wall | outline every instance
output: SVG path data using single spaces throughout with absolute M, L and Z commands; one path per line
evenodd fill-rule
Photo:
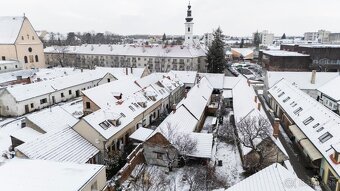
M 75 66 L 74 65 L 85 68 L 91 68 L 95 66 L 110 67 L 134 67 L 142 68 L 147 67 L 152 72 L 167 72 L 171 70 L 181 70 L 183 71 L 188 70 L 193 71 L 206 72 L 206 65 L 207 65 L 205 56 L 201 57 L 182 58 L 180 57 L 155 57 L 137 56 L 115 55 L 81 54 L 74 55 L 65 53 L 65 58 L 71 66 Z M 58 59 L 59 55 L 55 53 L 49 53 L 45 53 L 46 57 L 46 64 L 53 66 L 55 65 L 59 65 Z
M 265 54 L 264 53 L 260 51 L 259 56 L 259 61 L 262 65 L 263 69 L 264 68 L 268 71 L 311 71 L 310 66 L 312 62 L 309 56 L 281 56 L 283 57 L 277 56 L 273 56 Z
M 96 181 L 97 183 L 97 185 L 98 191 L 100 191 L 104 189 L 106 185 L 106 168 L 104 167 L 99 171 L 101 172 L 97 173 L 95 177 L 94 177 L 86 183 L 87 184 L 83 186 L 80 190 L 81 191 L 92 191 L 91 189 L 91 185 L 93 185 Z
M 25 19 L 22 26 L 21 30 L 19 33 L 16 43 L 17 59 L 22 63 L 24 63 L 24 67 L 25 69 L 34 68 L 40 68 L 45 67 L 45 61 L 44 54 L 43 45 L 36 33 L 34 29 L 28 20 L 29 19 Z M 28 58 L 28 63 L 25 63 L 24 57 L 27 56 Z M 30 61 L 30 56 L 33 56 L 33 62 Z M 35 56 L 38 56 L 38 61 L 35 60 Z M 28 49 L 31 48 L 30 50 Z
M 10 72 L 12 71 L 21 70 L 22 68 L 22 64 L 18 62 L 14 61 L 9 63 L 1 63 L 1 55 L 0 57 L 0 73 Z
M 141 148 L 142 149 L 138 149 L 137 153 L 132 153 L 134 154 L 132 159 L 128 160 L 128 161 L 122 169 L 118 172 L 119 176 L 119 180 L 118 180 L 120 183 L 121 184 L 129 178 L 132 172 L 136 166 L 136 165 L 140 164 L 145 163 L 145 161 L 143 153 L 143 149 Z
M 15 99 L 10 95 L 6 95 L 9 93 L 6 91 L 3 92 L 7 92 L 1 95 L 0 107 L 2 108 L 8 106 L 9 106 L 9 110 L 2 109 L 0 113 L 3 116 L 19 116 L 25 114 L 25 105 L 29 105 L 29 112 L 30 112 L 44 108 L 50 106 L 48 105 L 53 105 L 56 103 L 67 101 L 78 96 L 76 96 L 76 91 L 79 91 L 79 96 L 81 96 L 81 91 L 87 89 L 89 89 L 95 86 L 97 86 L 97 84 L 100 80 L 99 79 L 93 81 L 82 84 L 64 89 L 56 91 L 50 94 L 47 94 L 32 98 L 20 102 L 12 101 Z M 46 98 L 47 102 L 43 104 L 40 103 L 40 100 Z M 61 97 L 61 93 L 63 93 L 65 97 Z M 55 103 L 53 103 L 53 96 L 55 99 Z M 71 90 L 71 94 L 69 94 L 69 90 Z M 31 104 L 33 104 L 33 107 L 31 107 Z

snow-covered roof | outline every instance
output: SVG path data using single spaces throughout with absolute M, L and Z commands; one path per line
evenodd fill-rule
M 266 115 L 263 105 L 260 106 L 260 110 L 258 109 L 258 105 L 260 102 L 259 97 L 255 103 L 255 97 L 256 95 L 254 90 L 252 86 L 251 85 L 249 86 L 246 79 L 242 78 L 233 89 L 232 91 L 233 97 L 233 103 L 234 115 L 236 126 L 237 126 L 240 121 L 247 117 L 257 117 L 255 118 L 261 117 L 265 119 L 270 123 L 269 120 Z M 279 139 L 275 139 L 272 135 L 273 128 L 269 128 L 268 131 L 269 129 L 268 135 L 281 151 L 287 156 L 288 156 L 282 144 Z M 241 144 L 242 148 L 243 154 L 248 154 L 251 150 L 251 148 L 245 147 Z M 256 145 L 257 144 L 261 143 L 262 139 L 255 139 L 254 141 Z M 239 133 L 240 138 L 243 135 Z
M 210 82 L 211 86 L 215 89 L 220 89 L 220 90 L 224 88 L 224 79 L 225 75 L 224 74 L 208 73 L 200 73 L 200 75 L 206 77 L 209 82 Z
M 0 167 L 1 190 L 11 190 L 42 191 L 48 190 L 51 191 L 61 191 L 59 190 L 68 191 L 81 190 L 83 186 L 87 184 L 95 176 L 100 172 L 106 168 L 101 165 L 86 164 L 64 163 L 40 160 L 16 159 L 6 160 Z
M 162 99 L 159 93 L 154 90 L 150 85 L 144 89 L 141 90 L 137 88 L 137 91 L 128 93 L 124 96 L 123 92 L 123 98 L 118 101 L 117 99 L 112 96 L 114 98 L 108 101 L 110 102 L 102 103 L 100 105 L 101 109 L 86 116 L 83 119 L 105 138 L 108 139 L 117 133 L 121 130 L 127 125 L 131 123 L 135 118 L 142 113 Z M 117 126 L 112 125 L 111 123 L 106 123 L 109 125 L 108 128 L 103 128 L 101 125 L 103 122 L 119 118 L 120 124 Z M 155 100 L 152 100 L 145 95 L 145 92 L 151 92 L 151 91 L 155 92 Z M 106 94 L 98 94 L 99 98 L 105 97 Z M 145 103 L 145 107 L 143 107 L 138 103 Z M 124 89 L 129 89 L 125 87 L 133 88 L 131 86 L 125 86 Z M 105 90 L 106 84 L 97 87 L 104 87 Z M 99 101 L 95 103 L 98 105 Z M 112 84 L 112 82 L 107 84 Z
M 6 16 L 2 16 L 4 17 L 0 17 L 0 44 L 14 44 L 19 34 L 21 28 L 24 21 L 25 17 L 21 16 L 14 17 Z
M 196 150 L 196 151 L 188 155 L 191 156 L 202 158 L 211 158 L 212 156 L 213 137 L 213 135 L 212 134 L 200 133 L 195 133 L 193 132 L 189 134 L 190 138 L 197 141 Z
M 302 53 L 288 51 L 280 50 L 262 50 L 263 54 L 272 55 L 270 56 L 285 57 L 307 57 L 310 55 L 304 54 L 300 54 Z
M 211 97 L 213 90 L 213 88 L 205 77 L 203 77 L 187 94 L 187 98 L 184 99 L 180 101 L 177 105 L 177 107 L 181 107 L 183 106 L 187 108 L 194 116 L 197 120 L 200 120 L 202 116 L 207 105 L 210 104 L 209 101 Z
M 283 78 L 291 83 L 294 83 L 299 89 L 303 89 L 307 90 L 308 89 L 315 90 L 329 81 L 335 78 L 340 75 L 336 72 L 316 72 L 315 81 L 314 85 L 311 82 L 312 76 L 312 72 L 279 72 L 269 71 L 267 72 L 268 84 L 268 88 L 270 88 L 279 81 Z
M 175 78 L 177 78 L 185 84 L 195 84 L 196 81 L 197 71 L 178 71 L 172 70 L 167 74 Z
M 15 150 L 18 150 L 30 159 L 34 159 L 49 160 L 63 162 L 85 163 L 99 152 L 99 150 L 75 131 L 71 128 L 67 128 L 62 130 L 57 131 L 49 132 L 38 137 L 15 148 Z
M 143 142 L 151 135 L 154 130 L 146 128 L 141 127 L 137 129 L 134 133 L 129 136 L 129 138 L 139 141 L 142 141 Z
M 2 73 L 0 75 L 0 84 L 4 84 L 4 83 L 13 81 L 17 80 L 17 77 L 21 76 L 23 80 L 25 78 L 32 77 L 35 73 L 35 69 L 30 69 L 28 70 L 21 70 L 8 72 Z
M 14 131 L 11 135 L 11 136 L 19 140 L 24 142 L 28 142 L 35 139 L 43 134 L 29 127 L 25 127 L 20 129 L 16 131 Z
M 233 97 L 232 94 L 232 90 L 223 90 L 222 96 L 224 97 L 222 98 L 232 98 Z
M 302 47 L 315 48 L 340 48 L 340 45 L 334 44 L 303 44 L 298 46 Z
M 226 191 L 243 191 L 247 190 L 258 191 L 310 191 L 315 191 L 301 180 L 294 174 L 279 164 L 273 164 L 258 172 L 247 178 L 235 185 L 227 189 Z
M 66 128 L 71 127 L 76 124 L 79 121 L 69 113 L 59 106 L 54 106 L 56 107 L 52 107 L 49 109 L 45 109 L 41 111 L 37 112 L 35 112 L 26 116 L 27 119 L 36 125 L 40 128 L 45 132 L 47 132 L 65 129 Z
M 223 85 L 223 89 L 230 89 L 230 90 L 234 88 L 237 83 L 238 83 L 241 78 L 242 77 L 235 77 L 225 76 L 224 79 Z
M 0 60 L 0 66 L 3 65 L 16 64 L 20 63 L 19 62 L 14 60 Z
M 69 54 L 75 54 L 94 55 L 92 54 L 101 55 L 117 55 L 121 56 L 152 57 L 157 57 L 161 58 L 164 57 L 185 58 L 189 58 L 206 56 L 206 53 L 204 49 L 198 46 L 196 47 L 190 47 L 179 45 L 171 45 L 167 46 L 159 45 L 149 45 L 147 46 L 130 44 L 132 45 L 112 45 L 90 44 L 86 44 L 79 46 L 68 46 L 66 53 Z M 59 53 L 54 47 L 48 47 L 44 49 L 44 53 Z
M 340 131 L 340 116 L 335 113 L 296 87 L 286 80 L 283 79 L 280 81 L 269 90 L 270 95 L 276 100 L 285 112 L 286 112 L 299 128 L 319 151 L 332 167 L 337 174 L 340 175 L 340 165 L 335 163 L 331 160 L 330 155 L 334 152 L 331 148 L 332 145 L 337 145 L 340 141 L 339 137 Z
M 340 76 L 337 76 L 337 77 L 331 80 L 320 87 L 318 88 L 318 92 L 319 91 L 331 98 L 335 101 L 340 101 L 340 89 L 338 88 L 340 83 Z
M 50 80 L 33 83 L 24 85 L 17 85 L 12 87 L 8 87 L 7 90 L 16 100 L 17 101 L 22 101 L 36 97 L 45 95 L 53 92 L 82 84 L 101 79 L 102 78 L 108 73 L 104 71 L 90 70 L 90 71 L 72 75 L 67 76 Z
M 252 54 L 254 53 L 254 49 L 252 48 L 231 48 L 231 50 L 238 53 L 244 57 L 248 57 L 247 56 Z

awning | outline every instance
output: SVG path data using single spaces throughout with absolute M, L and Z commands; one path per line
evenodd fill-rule
M 290 131 L 291 131 L 295 138 L 297 142 L 303 139 L 306 139 L 307 138 L 301 130 L 295 125 L 290 125 L 292 126 L 289 126 Z
M 314 161 L 322 158 L 322 155 L 321 154 L 308 139 L 304 139 L 300 141 L 300 143 L 304 150 L 307 154 L 311 160 L 312 161 Z

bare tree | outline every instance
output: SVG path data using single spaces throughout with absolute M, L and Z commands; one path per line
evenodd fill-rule
M 211 190 L 219 188 L 223 188 L 227 187 L 227 185 L 226 181 L 221 178 L 216 172 L 214 167 L 210 165 L 205 165 L 207 166 L 198 166 L 186 167 L 183 175 L 184 179 L 189 185 L 189 189 L 190 191 Z
M 169 171 L 171 171 L 174 163 L 179 159 L 177 156 L 176 152 L 180 153 L 180 158 L 186 163 L 190 154 L 192 154 L 197 151 L 197 140 L 191 137 L 190 134 L 177 131 L 177 126 L 167 122 L 165 127 L 161 128 L 161 132 L 167 139 L 170 143 L 170 144 L 166 150 L 166 154 L 168 162 Z M 177 150 L 172 149 L 173 147 Z
M 62 68 L 67 61 L 67 54 L 69 51 L 69 47 L 67 46 L 54 46 L 53 49 L 54 47 L 54 52 L 57 54 L 55 54 L 58 64 L 60 64 Z
M 273 142 L 270 137 L 269 131 L 270 125 L 269 121 L 265 118 L 261 116 L 249 116 L 246 117 L 236 124 L 239 134 L 238 139 L 239 143 L 248 148 L 252 150 L 250 154 L 245 159 L 245 166 L 246 170 L 254 171 L 255 172 L 263 168 L 267 163 L 269 158 L 271 158 L 277 154 L 277 152 L 273 152 L 277 148 L 273 144 Z
M 144 166 L 144 167 L 140 169 L 136 176 L 130 179 L 128 188 L 125 188 L 125 190 L 138 191 L 163 190 L 167 189 L 166 188 L 169 184 L 169 180 L 167 180 L 163 172 L 159 170 L 152 166 Z

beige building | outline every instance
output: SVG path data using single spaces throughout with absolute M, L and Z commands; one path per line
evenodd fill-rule
M 47 191 L 45 190 L 54 191 L 103 191 L 107 190 L 106 175 L 106 166 L 89 164 L 80 164 L 65 162 L 58 162 L 43 160 L 11 159 L 0 164 L 0 179 L 1 181 L 0 190 L 14 190 L 37 191 Z
M 27 17 L 23 16 L 17 17 L 8 17 L 0 17 L 0 60 L 17 60 L 23 64 L 23 69 L 36 68 L 40 68 L 45 67 L 45 61 L 44 57 L 43 44 L 37 35 L 33 27 L 29 21 Z

